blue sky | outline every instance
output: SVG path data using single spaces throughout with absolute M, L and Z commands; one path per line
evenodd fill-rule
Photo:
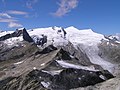
M 24 27 L 28 29 L 33 28 L 43 27 L 56 26 L 66 27 L 73 26 L 79 29 L 83 29 L 90 28 L 94 31 L 99 33 L 106 34 L 111 34 L 120 33 L 120 0 L 0 0 L 0 29 L 3 30 L 14 30 L 17 28 Z

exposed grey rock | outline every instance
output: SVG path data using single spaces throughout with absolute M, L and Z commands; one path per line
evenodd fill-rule
M 103 72 L 98 71 L 100 72 L 94 72 L 93 70 L 91 74 L 91 71 L 84 70 L 80 69 L 74 69 L 70 68 L 68 69 L 64 69 L 60 74 L 52 76 L 52 75 L 45 72 L 40 71 L 38 70 L 34 70 L 29 73 L 26 75 L 24 75 L 16 77 L 10 77 L 4 80 L 0 81 L 0 90 L 7 90 L 5 89 L 13 90 L 11 89 L 20 90 L 18 89 L 23 90 L 28 90 L 26 89 L 34 90 L 36 87 L 36 90 L 40 90 L 42 89 L 44 90 L 46 87 L 46 89 L 55 90 L 68 90 L 72 88 L 83 87 L 90 85 L 93 85 L 97 83 L 105 81 L 103 79 L 99 77 L 100 75 L 100 74 L 109 79 L 114 77 L 110 74 L 109 73 L 110 77 L 106 77 Z
M 94 86 L 90 86 L 82 88 L 70 89 L 73 90 L 120 90 L 120 78 L 114 78 L 109 80 L 108 80 L 102 83 L 97 84 Z
M 33 42 L 33 40 L 29 35 L 25 28 L 23 30 L 23 38 L 24 40 L 29 42 Z
M 102 43 L 101 41 L 101 45 L 100 43 L 98 47 L 99 47 L 99 56 L 105 60 L 111 62 L 109 63 L 115 64 L 114 68 L 114 72 L 113 73 L 116 77 L 120 77 L 120 44 L 118 43 L 107 41 L 103 41 Z
M 38 49 L 36 46 L 37 45 L 26 43 L 28 42 L 24 42 L 23 41 L 22 46 L 18 46 L 17 48 L 17 46 L 11 47 L 10 48 L 5 46 L 1 47 L 0 56 L 0 61 L 8 60 L 12 60 L 13 58 L 13 60 L 21 58 L 24 56 L 29 54 L 30 56 L 33 52 L 34 53 L 35 46 L 36 48 Z M 24 45 L 24 46 L 23 47 L 23 45 Z M 31 50 L 31 48 L 32 48 L 32 49 Z
M 94 66 L 94 64 L 90 63 L 89 64 L 89 60 L 85 54 L 84 55 L 82 51 L 79 50 L 78 52 L 72 45 L 72 44 L 62 47 L 55 47 L 52 45 L 49 46 L 44 48 L 41 50 L 34 44 L 26 42 L 24 42 L 23 45 L 23 47 L 17 47 L 7 51 L 7 52 L 3 50 L 2 54 L 4 52 L 7 58 L 8 59 L 6 59 L 0 63 L 0 74 L 1 76 L 0 87 L 1 85 L 0 90 L 14 90 L 12 89 L 19 90 L 44 90 L 48 89 L 53 90 L 68 90 L 74 88 L 83 87 L 96 84 L 97 83 L 102 82 L 109 79 L 115 77 L 107 71 L 92 71 L 74 68 L 67 68 L 60 65 L 55 61 L 58 60 L 62 60 L 68 63 L 71 63 L 77 65 L 84 66 L 88 67 L 92 65 Z M 24 54 L 24 55 L 19 57 L 20 54 Z M 80 62 L 83 60 L 85 62 Z
M 67 90 L 75 88 L 80 88 L 78 89 L 83 90 L 102 90 L 104 86 L 100 88 L 100 85 L 104 85 L 101 82 L 105 83 L 107 85 L 105 81 L 109 79 L 113 80 L 114 76 L 109 72 L 107 70 L 103 70 L 101 66 L 94 64 L 90 61 L 86 53 L 81 50 L 81 47 L 77 47 L 75 48 L 72 43 L 69 42 L 68 45 L 64 46 L 55 47 L 54 45 L 50 45 L 46 47 L 40 48 L 38 48 L 36 43 L 34 41 L 29 35 L 25 29 L 23 31 L 23 38 L 25 41 L 20 42 L 19 41 L 18 46 L 7 47 L 7 45 L 1 42 L 0 43 L 1 44 L 0 49 L 0 90 Z M 115 56 L 112 56 L 111 60 L 110 57 L 111 52 L 107 52 L 109 53 L 105 57 L 103 54 L 103 50 L 104 50 L 103 46 L 98 48 L 100 48 L 101 52 L 99 53 L 102 53 L 101 57 L 103 58 L 108 58 L 112 62 L 119 62 L 119 58 L 115 59 L 115 61 L 112 61 Z M 67 65 L 62 65 L 57 61 L 63 61 Z M 43 44 L 47 42 L 47 36 L 44 42 L 44 40 Z M 15 34 L 13 36 L 18 36 L 21 34 Z M 105 46 L 105 54 L 108 49 L 107 50 Z M 114 52 L 116 56 L 117 55 L 120 56 Z M 117 70 L 119 71 L 119 67 Z M 116 76 L 119 76 L 119 72 L 118 75 Z M 83 87 L 81 88 L 78 87 Z
M 18 37 L 23 34 L 23 31 L 21 30 L 16 30 L 16 31 L 10 34 L 6 34 L 6 35 L 0 37 L 0 41 L 3 41 L 10 38 L 14 37 Z

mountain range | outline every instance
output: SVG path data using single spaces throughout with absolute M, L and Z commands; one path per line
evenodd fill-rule
M 14 31 L 4 31 L 0 32 L 0 90 L 108 90 L 120 90 L 120 36 L 119 34 L 113 35 L 103 35 L 95 32 L 90 29 L 80 30 L 72 26 L 67 28 L 58 27 L 54 26 L 54 27 L 43 28 L 39 28 L 27 30 L 25 28 L 21 28 Z

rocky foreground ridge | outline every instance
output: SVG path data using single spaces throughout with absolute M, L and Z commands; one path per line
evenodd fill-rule
M 19 29 L 15 31 L 5 32 L 1 32 L 0 35 L 0 90 L 71 90 L 108 90 L 106 89 L 113 90 L 120 90 L 120 45 L 118 37 L 106 36 L 99 34 L 95 33 L 91 30 L 79 30 L 73 27 L 66 28 L 50 27 L 51 28 L 32 29 L 34 30 Z

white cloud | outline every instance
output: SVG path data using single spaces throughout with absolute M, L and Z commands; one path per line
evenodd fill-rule
M 17 15 L 27 15 L 28 13 L 23 11 L 11 10 L 9 11 L 7 11 L 7 13 Z
M 73 9 L 77 7 L 78 3 L 78 0 L 60 0 L 59 7 L 55 13 L 52 14 L 59 17 L 63 16 L 69 12 Z
M 7 23 L 9 28 L 18 27 L 22 27 L 22 25 L 18 23 L 18 20 L 14 18 L 16 17 L 12 17 L 11 14 L 10 16 L 8 12 L 4 13 L 0 13 L 0 22 L 3 23 Z M 14 14 L 16 14 L 23 15 L 27 13 L 22 12 L 14 12 Z M 12 13 L 12 12 L 11 11 L 11 13 Z
M 14 19 L 6 19 L 0 18 L 0 22 L 6 22 L 6 23 L 18 21 Z
M 10 22 L 8 25 L 9 28 L 20 27 L 22 27 L 22 25 L 18 23 L 14 22 Z
M 33 5 L 37 3 L 39 1 L 37 0 L 27 0 L 26 4 L 27 8 L 33 9 Z
M 5 13 L 0 13 L 0 17 L 3 18 L 12 18 L 9 14 Z

